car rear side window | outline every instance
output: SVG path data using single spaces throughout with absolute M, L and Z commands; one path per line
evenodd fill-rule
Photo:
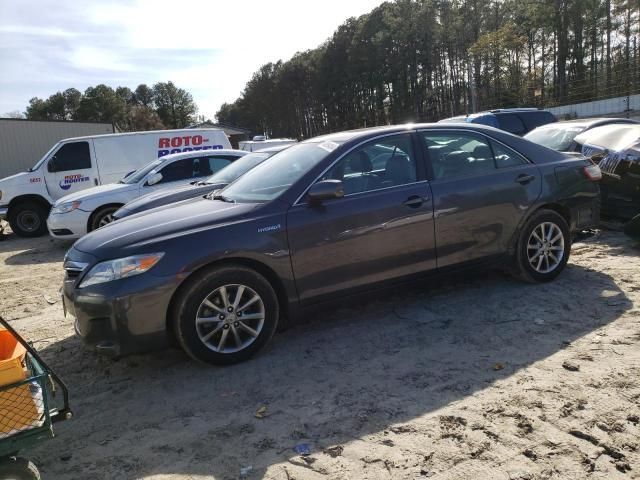
M 386 137 L 372 141 L 355 149 L 340 160 L 319 180 L 334 179 L 343 181 L 345 195 L 359 193 L 417 182 L 417 166 L 411 143 L 411 138 L 407 133 L 398 136 Z
M 435 132 L 421 132 L 428 159 L 430 161 L 435 179 L 464 177 L 482 175 L 495 172 L 496 168 L 492 150 L 486 137 L 472 133 L 439 131 Z
M 89 147 L 89 143 L 85 141 L 80 142 L 66 143 L 56 152 L 52 158 L 53 164 L 55 166 L 54 171 L 60 172 L 92 168 L 91 167 L 91 159 Z
M 529 163 L 523 156 L 511 149 L 495 141 L 490 141 L 491 144 L 497 168 L 503 168 L 522 165 Z
M 497 115 L 499 125 L 501 129 L 514 134 L 519 135 L 524 135 L 527 131 L 527 129 L 518 115 L 510 113 L 501 113 Z
M 222 157 L 214 156 L 208 158 L 208 169 L 209 173 L 206 173 L 207 176 L 215 173 L 232 163 L 233 159 L 238 157 L 231 158 L 227 157 Z M 205 162 L 201 161 L 201 165 L 205 165 Z

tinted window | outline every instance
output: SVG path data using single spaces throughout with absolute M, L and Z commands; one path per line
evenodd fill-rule
M 195 158 L 189 158 L 185 159 L 179 160 L 173 162 L 159 170 L 163 177 L 159 183 L 166 183 L 194 178 L 194 162 L 198 162 L 199 159 Z
M 501 113 L 496 115 L 497 116 L 500 129 L 519 135 L 525 134 L 527 130 L 519 116 L 515 114 L 509 113 Z
M 208 176 L 213 174 L 219 171 L 227 166 L 232 163 L 232 159 L 219 157 L 208 157 L 208 172 L 197 176 L 201 176 L 205 175 Z M 202 162 L 203 166 L 205 162 Z
M 556 119 L 551 112 L 543 111 L 535 111 L 531 112 L 522 113 L 521 117 L 527 127 L 527 130 L 531 130 L 536 127 L 554 122 L 556 121 Z
M 52 157 L 55 164 L 55 171 L 59 172 L 91 168 L 91 160 L 89 146 L 88 142 L 76 142 L 64 144 Z
M 485 137 L 471 133 L 453 132 L 422 132 L 427 153 L 427 157 L 430 161 L 433 169 L 434 179 L 480 175 L 495 172 L 495 165 L 492 150 Z
M 497 168 L 503 168 L 520 165 L 527 164 L 528 162 L 524 157 L 513 150 L 497 142 L 491 141 L 491 144 L 493 151 Z
M 326 173 L 320 180 L 331 179 L 342 180 L 344 189 L 346 195 L 417 182 L 417 176 L 416 163 L 411 146 L 411 138 L 407 135 L 400 135 L 370 142 L 356 149 L 345 156 Z

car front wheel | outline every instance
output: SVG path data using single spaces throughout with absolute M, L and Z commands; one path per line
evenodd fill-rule
M 228 365 L 246 360 L 259 350 L 270 340 L 278 325 L 279 309 L 277 296 L 270 284 L 263 276 L 253 270 L 240 266 L 226 266 L 207 271 L 191 280 L 177 299 L 174 320 L 175 333 L 180 345 L 192 358 L 209 364 Z
M 571 239 L 568 225 L 565 219 L 555 211 L 543 209 L 533 214 L 526 224 L 521 233 L 519 241 L 516 262 L 516 274 L 525 281 L 534 282 L 546 282 L 555 279 L 565 267 L 569 257 L 571 246 Z
M 92 218 L 90 224 L 90 231 L 92 231 L 111 223 L 115 220 L 113 214 L 120 208 L 117 206 L 110 206 L 102 208 L 95 213 Z

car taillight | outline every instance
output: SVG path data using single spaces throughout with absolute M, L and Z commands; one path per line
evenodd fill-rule
M 594 163 L 590 164 L 592 165 L 588 165 L 583 168 L 583 171 L 585 175 L 589 180 L 594 181 L 598 181 L 602 179 L 602 173 L 600 167 Z

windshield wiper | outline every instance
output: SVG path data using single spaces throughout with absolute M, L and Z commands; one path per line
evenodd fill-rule
M 235 200 L 231 199 L 231 198 L 221 194 L 215 194 L 210 197 L 210 198 L 214 200 L 220 200 L 229 203 L 235 203 Z

